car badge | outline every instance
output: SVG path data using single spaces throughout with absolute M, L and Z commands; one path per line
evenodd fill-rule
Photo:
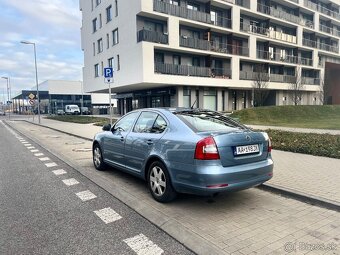
M 245 135 L 247 136 L 245 137 L 247 141 L 251 141 L 251 137 L 249 135 Z

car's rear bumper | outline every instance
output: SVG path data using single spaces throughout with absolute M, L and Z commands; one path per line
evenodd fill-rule
M 189 193 L 201 195 L 210 195 L 221 192 L 241 190 L 257 186 L 271 179 L 273 175 L 273 162 L 271 158 L 269 158 L 263 161 L 247 164 L 230 167 L 226 167 L 213 165 L 196 165 L 195 168 L 188 171 L 188 167 L 181 169 L 171 169 L 172 180 L 174 188 L 177 192 L 184 193 Z M 177 167 L 180 166 L 176 164 Z

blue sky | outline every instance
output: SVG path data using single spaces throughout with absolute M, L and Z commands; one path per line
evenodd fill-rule
M 33 46 L 21 44 L 20 41 L 24 40 L 35 42 L 37 47 L 37 53 L 38 75 L 39 83 L 49 79 L 62 80 L 82 80 L 83 54 L 81 50 L 80 36 L 81 18 L 81 13 L 79 10 L 79 0 L 0 0 L 1 19 L 0 26 L 0 76 L 10 77 L 12 90 L 12 95 L 17 93 L 23 89 L 29 89 L 35 86 L 35 72 Z M 6 87 L 6 79 L 0 79 L 0 101 L 3 101 L 3 92 Z

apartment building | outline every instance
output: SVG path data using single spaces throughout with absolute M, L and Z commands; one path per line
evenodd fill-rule
M 118 103 L 118 108 L 121 114 L 137 108 L 152 107 L 196 106 L 216 110 L 230 111 L 251 107 L 256 103 L 254 99 L 254 85 L 261 71 L 268 93 L 263 105 L 280 105 L 293 104 L 292 96 L 292 84 L 299 82 L 303 86 L 299 104 L 321 104 L 320 91 L 325 81 L 324 76 L 327 63 L 340 64 L 339 46 L 340 34 L 340 2 L 327 0 L 154 0 L 79 0 L 83 18 L 81 32 L 85 63 L 83 70 L 85 92 L 108 92 L 108 84 L 104 84 L 103 67 L 114 67 L 115 74 L 112 88 Z

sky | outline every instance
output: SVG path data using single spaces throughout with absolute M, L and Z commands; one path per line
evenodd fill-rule
M 48 80 L 82 80 L 83 53 L 81 49 L 80 35 L 81 21 L 81 13 L 79 9 L 79 0 L 0 0 L 1 19 L 0 26 L 0 77 L 10 77 L 12 96 L 17 94 L 24 89 L 30 89 L 36 85 L 35 75 L 34 54 L 33 45 L 26 45 L 19 42 L 24 40 L 36 43 L 37 57 L 38 79 L 39 83 Z M 2 102 L 4 98 L 3 93 L 5 93 L 5 98 L 7 101 L 7 83 L 6 79 L 0 79 L 0 101 Z

